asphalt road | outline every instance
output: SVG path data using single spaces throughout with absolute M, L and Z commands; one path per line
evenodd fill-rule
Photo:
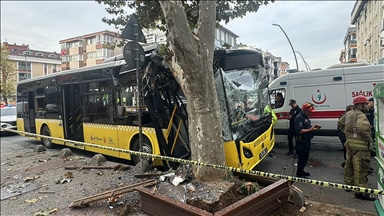
M 342 151 L 339 150 L 341 146 L 337 138 L 329 137 L 316 137 L 312 146 L 309 162 L 305 170 L 311 174 L 310 178 L 318 180 L 339 183 L 343 183 L 343 169 L 340 165 L 343 160 Z M 354 192 L 345 192 L 344 190 L 321 186 L 307 184 L 296 182 L 294 184 L 303 191 L 308 201 L 315 201 L 352 208 L 368 212 L 375 212 L 373 202 L 358 200 L 354 198 Z M 287 151 L 287 145 L 284 141 L 284 137 L 277 137 L 278 142 L 282 142 L 275 146 L 274 150 L 273 157 L 266 157 L 256 168 L 256 170 L 273 173 L 295 176 L 297 159 L 284 155 Z M 12 146 L 7 146 L 7 151 L 16 151 L 32 149 L 39 142 L 16 135 L 1 136 L 1 142 L 5 141 L 15 144 Z M 369 188 L 377 188 L 377 164 L 373 156 L 371 159 L 371 165 L 375 170 L 373 175 L 369 176 Z M 74 149 L 74 153 L 88 157 L 92 157 L 93 153 L 89 153 Z M 2 146 L 2 155 L 4 150 Z
M 336 183 L 343 183 L 343 173 L 344 169 L 340 165 L 344 160 L 342 151 L 340 151 L 341 145 L 337 137 L 315 137 L 312 145 L 308 163 L 305 170 L 311 174 L 310 178 L 312 179 Z M 306 198 L 313 201 L 320 202 L 352 208 L 368 212 L 375 212 L 374 204 L 370 201 L 366 201 L 355 199 L 353 192 L 345 192 L 345 190 L 321 186 L 295 182 L 294 184 L 304 192 Z M 288 151 L 287 143 L 283 142 L 278 144 L 274 149 L 273 157 L 266 157 L 256 168 L 256 170 L 286 175 L 295 176 L 297 160 L 284 154 Z M 377 189 L 377 163 L 375 158 L 371 156 L 371 162 L 370 166 L 374 168 L 373 175 L 368 176 L 368 187 Z M 277 137 L 277 140 L 281 142 L 284 141 L 285 137 Z

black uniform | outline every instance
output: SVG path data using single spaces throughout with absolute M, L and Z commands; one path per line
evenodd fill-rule
M 295 106 L 297 107 L 291 109 L 289 113 L 289 114 L 291 117 L 291 119 L 289 121 L 290 126 L 289 124 L 288 135 L 288 140 L 289 152 L 293 152 L 293 137 L 296 137 L 296 134 L 294 122 L 297 115 L 301 112 L 301 108 L 299 106 Z M 297 147 L 296 150 L 295 154 L 297 154 Z
M 371 134 L 373 142 L 375 140 L 375 136 L 374 121 L 374 109 L 370 109 L 367 111 L 365 111 L 365 115 L 366 115 L 371 126 L 371 131 L 372 133 Z
M 297 135 L 296 142 L 298 154 L 297 173 L 296 172 L 297 177 L 304 177 L 308 175 L 304 170 L 305 167 L 307 163 L 309 156 L 311 143 L 311 139 L 315 136 L 313 132 L 303 133 L 305 134 L 299 134 L 299 132 L 303 129 L 309 129 L 312 127 L 311 122 L 307 116 L 305 116 L 302 112 L 295 118 L 294 123 L 295 128 Z

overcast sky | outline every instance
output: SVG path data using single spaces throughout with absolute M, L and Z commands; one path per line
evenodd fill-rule
M 340 51 L 343 47 L 343 40 L 351 19 L 350 15 L 355 1 L 288 1 L 278 0 L 266 6 L 261 6 L 257 13 L 250 13 L 246 17 L 230 21 L 225 27 L 240 36 L 240 42 L 270 51 L 275 56 L 282 57 L 282 61 L 287 61 L 291 68 L 296 68 L 293 53 L 286 38 L 280 29 L 272 24 L 276 23 L 281 25 L 290 39 L 294 48 L 302 54 L 312 69 L 317 68 L 325 68 L 338 63 Z M 114 30 L 114 26 L 109 26 L 101 21 L 102 16 L 112 17 L 105 11 L 104 6 L 92 1 L 77 2 L 73 1 L 45 1 L 39 2 L 1 1 L 1 41 L 10 43 L 29 44 L 31 49 L 60 52 L 59 41 L 65 39 L 104 30 Z M 304 63 L 298 54 L 299 70 L 305 69 Z

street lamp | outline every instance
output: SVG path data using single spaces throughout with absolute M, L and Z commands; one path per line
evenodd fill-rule
M 286 37 L 290 45 L 295 58 L 296 63 L 297 71 L 299 71 L 299 69 L 296 55 L 293 47 L 290 40 L 285 32 L 282 27 L 278 24 L 272 24 L 273 26 L 277 26 L 282 30 Z
M 307 71 L 310 71 L 311 69 L 309 65 L 305 60 L 301 53 L 298 51 L 294 51 L 296 52 L 300 55 L 303 60 L 304 63 L 306 67 Z

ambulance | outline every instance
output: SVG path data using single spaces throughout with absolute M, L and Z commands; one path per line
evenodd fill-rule
M 289 127 L 288 115 L 291 108 L 289 104 L 290 99 L 295 99 L 300 107 L 305 101 L 314 104 L 316 111 L 310 118 L 313 123 L 322 125 L 321 130 L 316 131 L 315 135 L 322 136 L 337 136 L 337 120 L 345 111 L 346 106 L 352 104 L 353 98 L 358 95 L 362 95 L 368 98 L 373 97 L 373 88 L 379 83 L 384 82 L 384 64 L 376 65 L 366 65 L 358 66 L 358 63 L 350 64 L 346 63 L 333 66 L 325 70 L 292 73 L 276 78 L 269 86 L 270 98 L 275 98 L 277 93 L 282 93 L 285 102 L 280 106 L 273 109 L 278 119 L 275 128 L 275 135 L 286 135 Z

